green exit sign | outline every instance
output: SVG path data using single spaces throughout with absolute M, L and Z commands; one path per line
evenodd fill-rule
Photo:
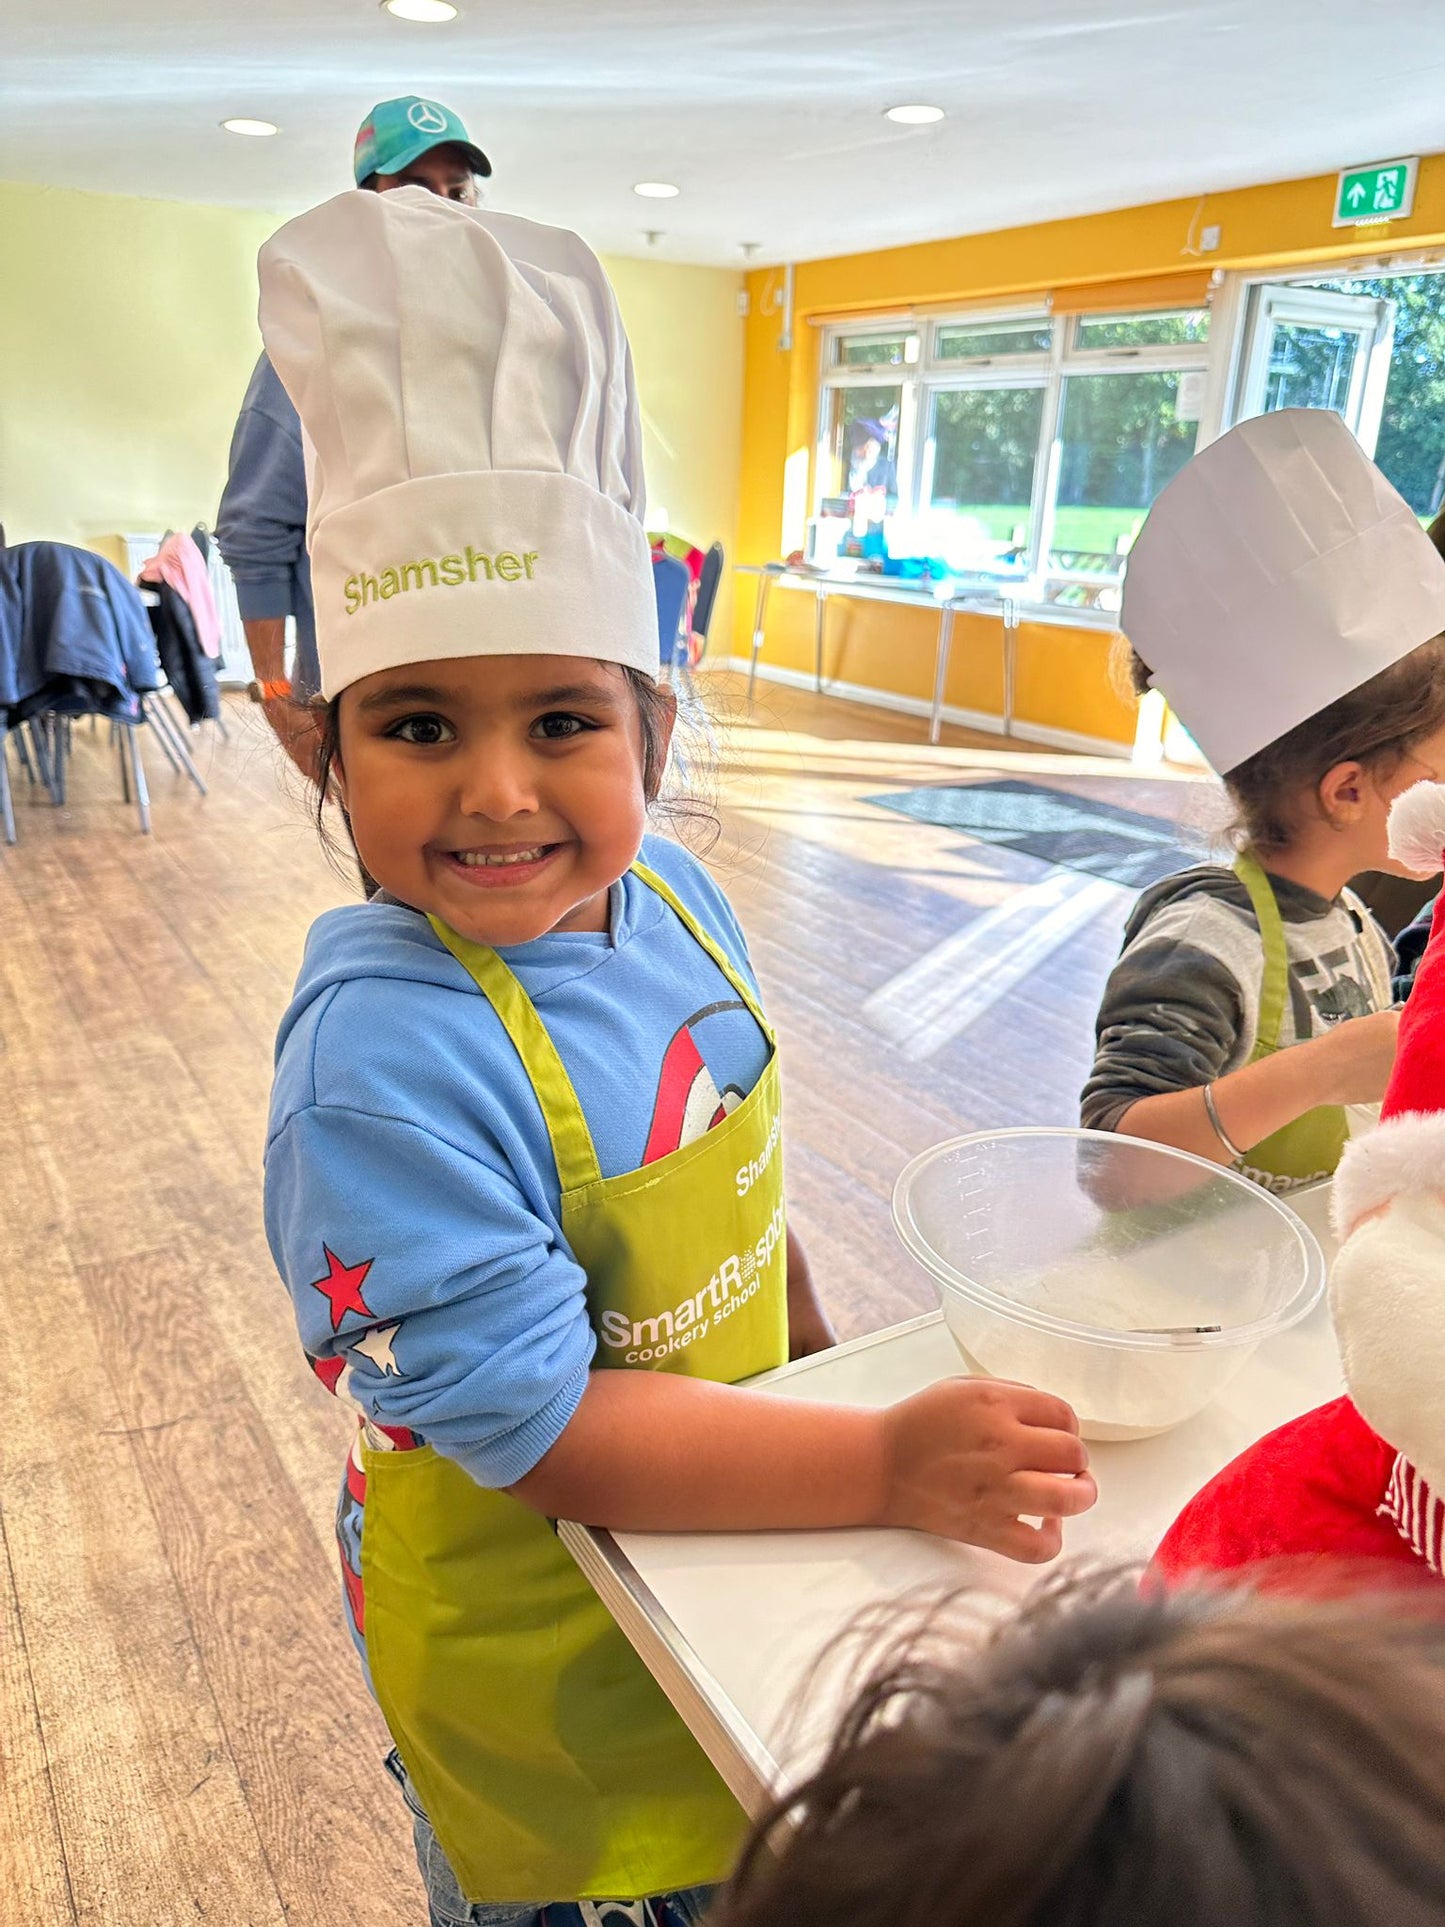
M 1412 212 L 1419 158 L 1406 158 L 1383 163 L 1343 168 L 1338 177 L 1333 225 L 1337 227 L 1387 222 L 1408 216 Z

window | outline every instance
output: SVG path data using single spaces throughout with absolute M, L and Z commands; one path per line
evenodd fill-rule
M 1445 504 L 1445 273 L 1424 271 L 1377 278 L 1358 277 L 1325 285 L 1340 293 L 1388 301 L 1393 311 L 1387 382 L 1373 454 L 1378 465 L 1422 520 L 1433 520 Z
M 1022 573 L 1031 553 L 1032 508 L 1046 390 L 1042 384 L 1031 387 L 980 387 L 934 390 L 927 442 L 931 456 L 921 532 L 936 531 L 936 544 L 956 567 L 988 573 Z
M 1293 407 L 1329 409 L 1341 415 L 1368 451 L 1374 450 L 1390 367 L 1396 308 L 1391 300 L 1295 286 L 1263 284 L 1252 291 L 1248 303 L 1236 420 Z
M 890 510 L 898 500 L 896 454 L 903 389 L 898 383 L 886 386 L 852 385 L 829 391 L 829 411 L 825 431 L 825 459 L 820 466 L 825 514 L 830 503 L 839 515 L 847 514 L 845 499 L 865 486 L 882 487 Z
M 918 336 L 907 330 L 881 333 L 840 334 L 833 338 L 833 365 L 841 369 L 869 369 L 910 364 L 918 360 Z
M 1429 521 L 1445 506 L 1445 271 L 1422 269 L 1391 274 L 1312 277 L 1308 283 L 1261 283 L 1251 290 L 1247 305 L 1234 419 L 1291 406 L 1327 407 L 1339 412 L 1422 521 Z
M 936 361 L 954 361 L 969 358 L 991 359 L 998 356 L 1015 356 L 1032 352 L 1046 355 L 1052 343 L 1053 323 L 1034 319 L 1015 322 L 1000 322 L 941 324 L 935 332 L 933 355 Z
M 1206 342 L 1208 338 L 1209 312 L 1204 309 L 1126 316 L 1078 317 L 1074 345 L 1080 350 L 1165 346 Z
M 830 333 L 825 354 L 812 556 L 826 564 L 837 552 L 939 558 L 966 581 L 1004 586 L 1027 599 L 1110 612 L 1117 610 L 1123 563 L 1152 500 L 1194 451 L 1209 353 L 1209 310 L 1195 307 L 1139 313 L 1093 313 L 1060 318 L 1036 311 L 941 317 L 917 333 L 909 325 Z
M 1053 601 L 1116 609 L 1118 602 L 1111 589 L 1153 499 L 1194 453 L 1198 422 L 1178 418 L 1179 372 L 1161 371 L 1068 375 L 1064 379 L 1057 489 L 1047 566 Z

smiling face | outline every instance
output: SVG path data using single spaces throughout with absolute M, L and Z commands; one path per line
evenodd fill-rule
M 335 772 L 362 863 L 383 889 L 469 939 L 495 948 L 526 942 L 554 930 L 605 930 L 608 922 L 608 890 L 635 860 L 646 825 L 644 727 L 636 694 L 621 667 L 575 656 L 487 656 L 413 664 L 373 674 L 342 691 L 338 715 L 340 748 Z M 664 714 L 662 751 L 671 730 L 671 708 Z

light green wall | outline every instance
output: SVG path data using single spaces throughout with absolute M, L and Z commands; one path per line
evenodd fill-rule
M 608 256 L 606 262 L 631 339 L 643 417 L 649 504 L 667 509 L 671 526 L 704 548 L 717 538 L 724 543 L 730 563 L 735 557 L 740 478 L 744 324 L 737 313 L 743 275 L 726 270 Z M 713 652 L 727 655 L 731 633 L 730 570 L 711 629 Z
M 11 540 L 47 538 L 98 545 L 106 535 L 215 519 L 232 426 L 258 349 L 254 255 L 280 218 L 272 214 L 0 183 L 0 517 Z M 723 270 L 615 258 L 608 262 L 633 343 L 644 419 L 650 497 L 668 508 L 674 525 L 704 544 L 716 537 L 734 547 L 740 458 L 743 330 L 735 309 L 742 276 Z
M 274 215 L 0 182 L 0 517 L 11 541 L 43 537 L 81 543 L 115 531 L 151 529 L 215 518 L 231 430 L 259 344 L 255 321 L 254 254 L 277 222 Z

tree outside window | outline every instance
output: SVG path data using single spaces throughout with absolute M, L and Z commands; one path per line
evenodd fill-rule
M 1325 291 L 1390 300 L 1397 306 L 1389 379 L 1375 457 L 1378 466 L 1422 519 L 1432 519 L 1445 504 L 1445 272 L 1425 272 L 1397 276 L 1353 277 L 1309 283 Z

